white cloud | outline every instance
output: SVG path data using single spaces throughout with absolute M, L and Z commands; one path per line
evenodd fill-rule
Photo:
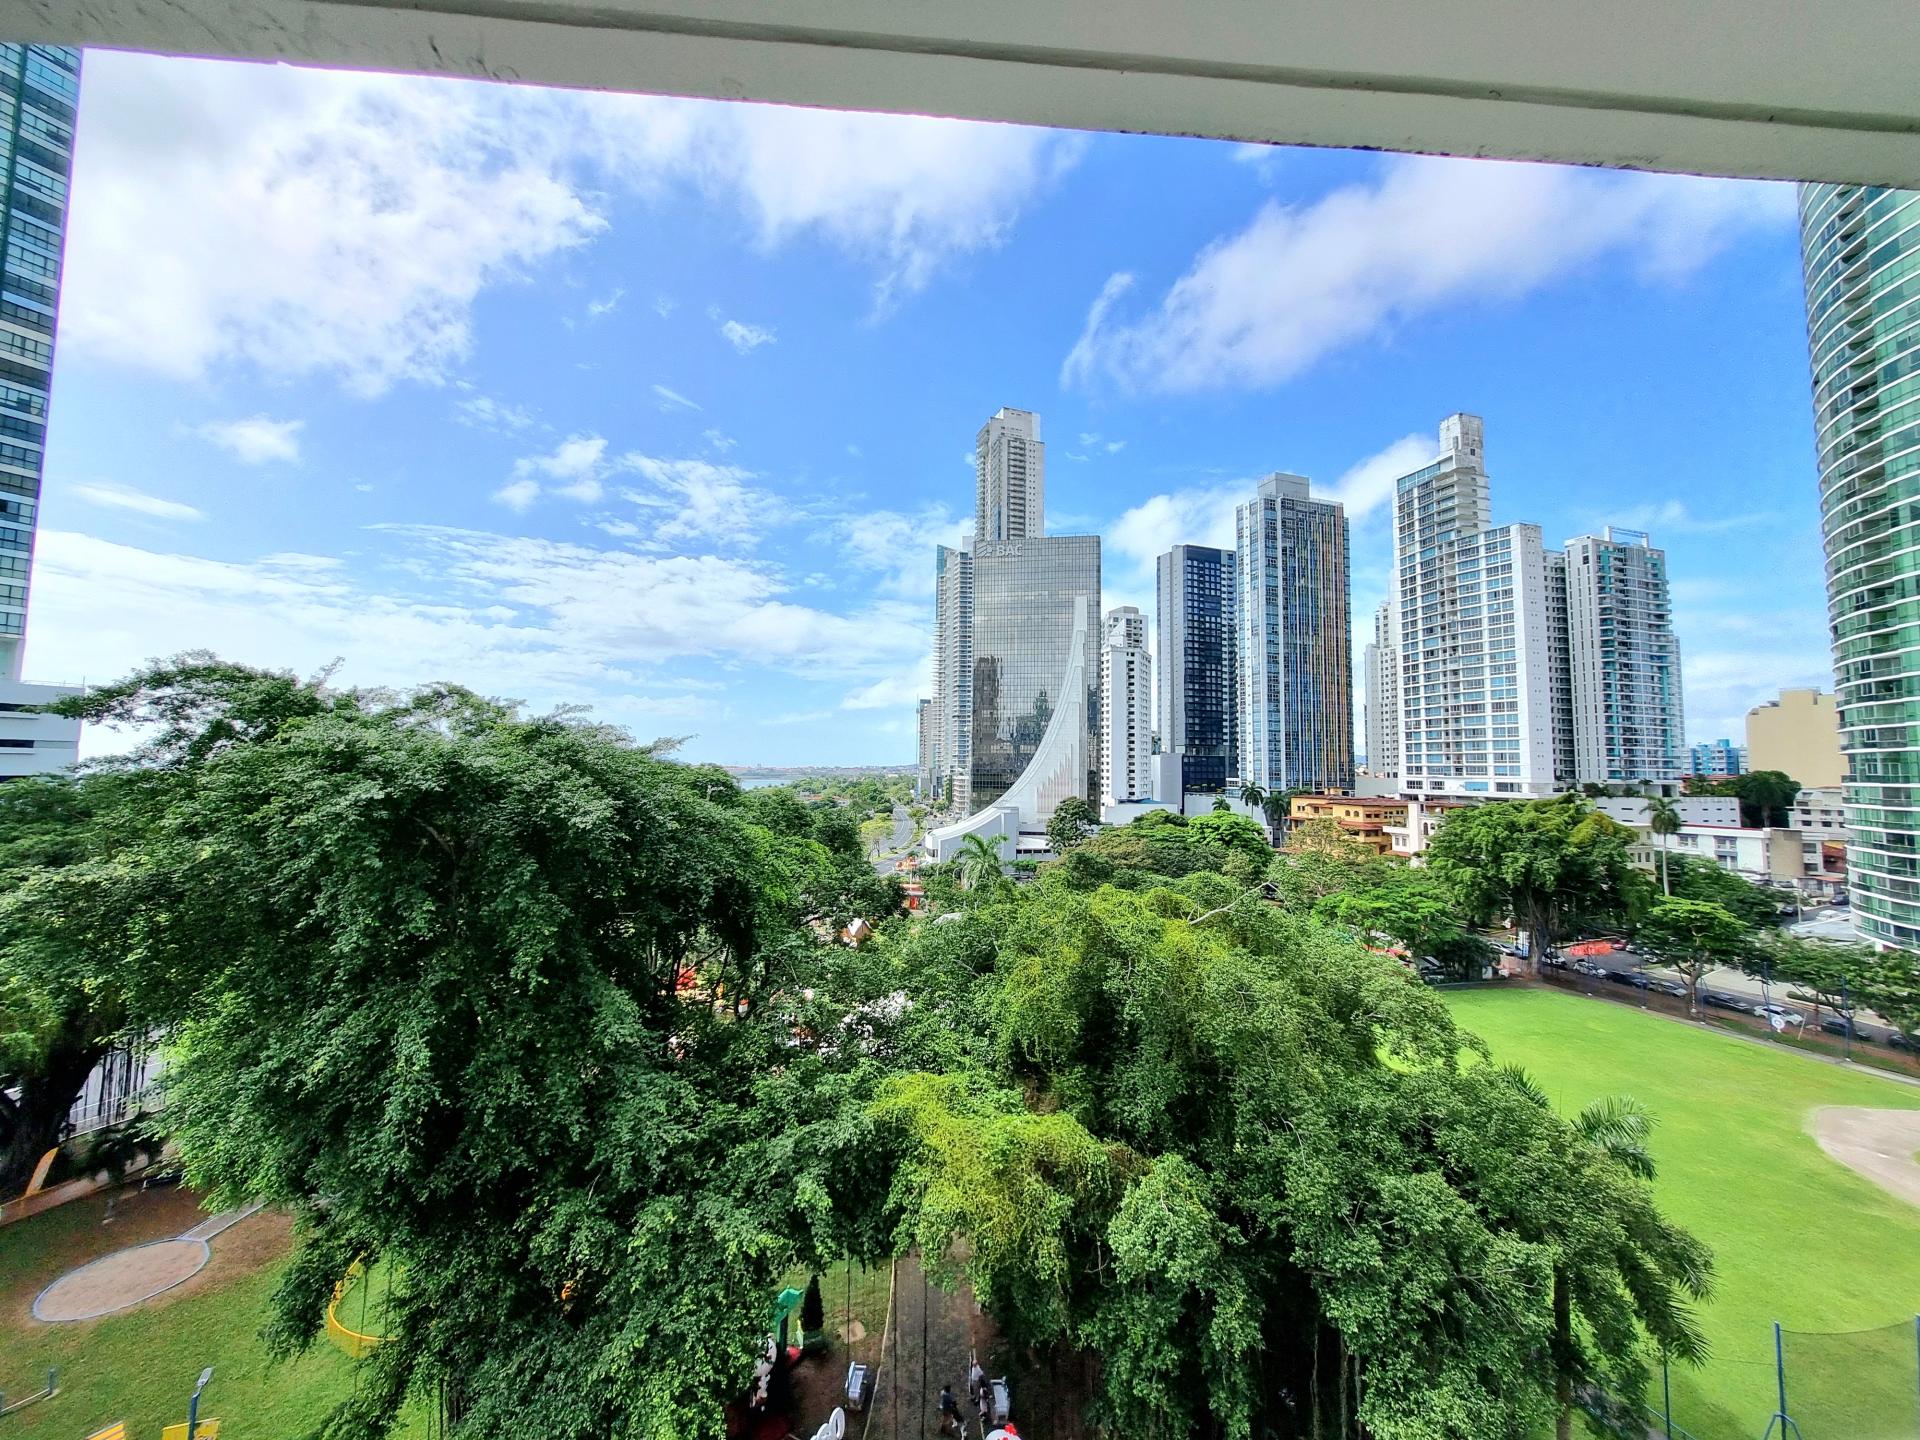
M 930 694 L 932 685 L 932 660 L 928 655 L 909 668 L 852 691 L 841 700 L 841 708 L 847 710 L 888 709 L 908 709 L 920 698 Z
M 1111 276 L 1091 306 L 1083 333 L 1062 365 L 1062 383 L 1174 392 L 1279 385 L 1336 350 L 1371 340 L 1448 305 L 1516 299 L 1608 255 L 1625 256 L 1650 280 L 1683 278 L 1749 228 L 1791 223 L 1792 194 L 1783 184 L 1613 173 L 1517 163 L 1396 156 L 1372 183 L 1349 185 L 1301 208 L 1267 202 L 1246 227 L 1207 246 L 1157 304 L 1124 317 L 1118 309 L 1136 281 L 1125 272 Z
M 400 378 L 437 380 L 471 347 L 470 309 L 481 288 L 598 232 L 604 222 L 531 138 L 515 131 L 508 87 L 99 52 L 90 58 L 78 135 L 62 320 L 62 342 L 114 361 L 186 380 L 236 361 L 279 375 L 332 374 L 357 393 L 377 394 Z
M 87 503 L 102 507 L 125 510 L 161 519 L 198 520 L 204 518 L 203 513 L 194 506 L 149 495 L 125 486 L 106 483 L 82 483 L 67 487 L 67 491 Z
M 657 315 L 663 319 L 671 315 L 677 306 L 677 301 L 671 296 L 662 294 L 656 296 L 652 303 L 652 307 Z
M 738 546 L 751 545 L 767 527 L 786 519 L 786 505 L 775 495 L 746 483 L 754 478 L 751 471 L 698 459 L 666 460 L 631 451 L 619 459 L 622 468 L 642 476 L 651 489 L 622 489 L 622 498 L 648 512 L 652 544 L 661 548 L 692 542 L 713 542 Z
M 1084 148 L 1079 138 L 1007 125 L 621 95 L 99 52 L 83 92 L 62 316 L 62 342 L 116 362 L 187 380 L 236 362 L 278 375 L 331 374 L 356 393 L 377 394 L 401 379 L 440 381 L 471 348 L 475 297 L 604 231 L 603 197 L 610 190 L 695 189 L 737 212 L 763 247 L 814 237 L 874 267 L 880 305 L 921 289 L 947 263 L 1001 244 L 1022 211 Z
M 564 483 L 554 486 L 556 493 L 584 502 L 598 501 L 604 495 L 604 485 L 606 440 L 598 435 L 576 436 L 565 439 L 549 454 L 525 457 L 516 461 L 513 472 L 515 484 L 507 487 L 515 496 L 505 502 L 523 510 L 540 491 L 535 476 Z M 519 485 L 533 485 L 531 492 L 518 490 Z M 506 498 L 506 491 L 496 493 L 496 498 Z
M 473 395 L 455 403 L 455 418 L 461 423 L 475 428 L 503 433 L 519 433 L 537 424 L 537 416 L 528 408 L 509 404 L 485 395 Z
M 762 346 L 774 343 L 776 336 L 772 329 L 728 318 L 720 324 L 720 334 L 739 353 L 746 354 Z
M 661 411 L 670 411 L 676 409 L 702 410 L 702 406 L 684 395 L 662 384 L 655 384 L 650 388 L 660 402 Z
M 845 562 L 880 576 L 877 587 L 881 594 L 919 599 L 932 595 L 934 584 L 934 550 L 939 545 L 960 545 L 967 524 L 954 516 L 944 505 L 929 505 L 912 515 L 889 510 L 866 510 L 840 517 L 832 524 L 832 538 Z
M 306 423 L 302 420 L 276 421 L 262 414 L 231 421 L 208 422 L 196 427 L 194 433 L 232 454 L 246 464 L 260 464 L 272 461 L 297 463 L 300 453 L 299 435 Z
M 738 442 L 716 427 L 708 429 L 702 432 L 703 437 L 711 448 L 720 453 L 726 453 L 735 448 Z
M 527 477 L 509 482 L 493 492 L 492 499 L 517 512 L 523 512 L 530 508 L 540 494 L 539 483 Z
M 120 674 L 149 656 L 204 646 L 235 660 L 310 671 L 343 656 L 346 683 L 404 685 L 444 677 L 533 704 L 587 703 L 614 722 L 645 724 L 651 716 L 694 714 L 698 694 L 711 706 L 725 699 L 710 683 L 663 673 L 676 662 L 710 659 L 840 683 L 872 684 L 920 660 L 929 642 L 919 605 L 879 604 L 842 616 L 787 601 L 781 575 L 759 563 L 716 557 L 660 556 L 464 530 L 417 527 L 374 530 L 366 543 L 383 561 L 380 584 L 368 584 L 329 556 L 281 555 L 240 563 L 116 544 L 69 531 L 43 531 L 36 580 L 36 645 L 61 658 L 62 676 L 97 681 Z M 392 588 L 393 576 L 418 585 L 413 592 Z
M 800 236 L 817 237 L 877 267 L 876 299 L 880 309 L 923 288 L 940 270 L 962 257 L 1000 246 L 1023 211 L 1085 151 L 1083 138 L 1022 126 L 750 104 L 720 104 L 605 96 L 587 112 L 609 164 L 645 183 L 676 177 L 742 206 L 769 248 Z
M 585 313 L 590 320 L 601 318 L 614 312 L 625 295 L 624 287 L 617 287 L 606 296 L 588 301 Z
M 1775 523 L 1781 518 L 1776 511 L 1752 511 L 1703 516 L 1695 516 L 1683 501 L 1669 500 L 1664 502 L 1641 504 L 1606 513 L 1594 512 L 1589 524 L 1589 533 L 1598 533 L 1603 526 L 1611 525 L 1648 532 L 1657 544 L 1662 534 L 1706 534 L 1758 527 Z
M 1231 549 L 1235 542 L 1235 508 L 1253 496 L 1255 480 L 1239 480 L 1215 486 L 1197 487 L 1155 495 L 1129 509 L 1105 529 L 1103 543 L 1106 549 L 1137 566 L 1150 568 L 1156 557 L 1175 544 L 1186 543 Z
M 1433 436 L 1415 433 L 1404 437 L 1352 467 L 1328 488 L 1314 486 L 1314 493 L 1319 497 L 1342 502 L 1350 523 L 1363 519 L 1382 504 L 1390 504 L 1394 494 L 1394 482 L 1400 477 L 1431 462 L 1437 453 L 1437 443 Z

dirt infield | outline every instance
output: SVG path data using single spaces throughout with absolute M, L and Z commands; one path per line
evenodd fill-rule
M 205 1240 L 185 1237 L 146 1243 L 110 1254 L 69 1273 L 42 1290 L 33 1303 L 33 1317 L 47 1324 L 85 1320 L 129 1308 L 186 1281 L 206 1265 L 211 1254 Z
M 1920 1111 L 1847 1107 L 1822 1107 L 1814 1111 L 1810 1127 L 1822 1151 L 1898 1197 L 1920 1207 L 1920 1165 L 1914 1158 L 1920 1147 Z

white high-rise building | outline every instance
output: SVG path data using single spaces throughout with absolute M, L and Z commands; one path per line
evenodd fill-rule
M 1459 413 L 1442 422 L 1438 458 L 1395 482 L 1395 550 L 1400 658 L 1400 789 L 1412 796 L 1536 797 L 1554 793 L 1555 783 L 1547 554 L 1537 525 L 1493 526 L 1481 418 Z
M 1044 536 L 1044 450 L 1039 416 L 1033 412 L 1002 407 L 982 426 L 976 437 L 975 456 L 977 487 L 975 542 L 1004 542 Z
M 1646 533 L 1609 527 L 1599 536 L 1580 536 L 1566 542 L 1565 562 L 1574 764 L 1572 779 L 1580 783 L 1671 781 L 1689 772 L 1690 753 L 1685 743 L 1679 645 L 1673 631 L 1670 587 L 1664 552 L 1651 546 Z
M 1145 615 L 1136 607 L 1124 606 L 1106 612 L 1100 656 L 1100 814 L 1112 806 L 1153 798 L 1152 769 L 1152 675 Z
M 1238 628 L 1239 700 L 1236 730 L 1242 779 L 1267 790 L 1348 791 L 1354 783 L 1347 524 L 1341 504 L 1312 498 L 1305 477 L 1277 473 L 1260 482 L 1255 498 L 1237 508 L 1235 623 Z
M 1397 780 L 1399 773 L 1399 651 L 1396 601 L 1383 601 L 1374 615 L 1374 639 L 1364 648 L 1365 731 L 1368 772 L 1373 776 Z

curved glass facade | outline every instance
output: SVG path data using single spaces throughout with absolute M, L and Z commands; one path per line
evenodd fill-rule
M 1920 194 L 1850 185 L 1807 184 L 1799 192 L 1822 515 L 1849 832 L 1848 867 L 1857 925 L 1867 938 L 1920 950 Z
M 974 814 L 999 800 L 1021 777 L 1039 750 L 1073 658 L 1077 600 L 1091 622 L 1100 614 L 1101 556 L 1099 536 L 1067 536 L 976 543 L 971 556 L 972 610 L 968 811 Z M 1083 796 L 1098 796 L 1099 634 L 1097 622 L 1080 629 L 1084 711 L 1087 721 L 1083 752 L 1087 770 L 1075 791 Z

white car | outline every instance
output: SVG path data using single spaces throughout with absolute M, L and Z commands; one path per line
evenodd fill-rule
M 1751 1009 L 1752 1014 L 1762 1019 L 1776 1015 L 1787 1026 L 1803 1026 L 1806 1022 L 1806 1015 L 1777 1003 L 1764 1005 L 1754 1005 Z

